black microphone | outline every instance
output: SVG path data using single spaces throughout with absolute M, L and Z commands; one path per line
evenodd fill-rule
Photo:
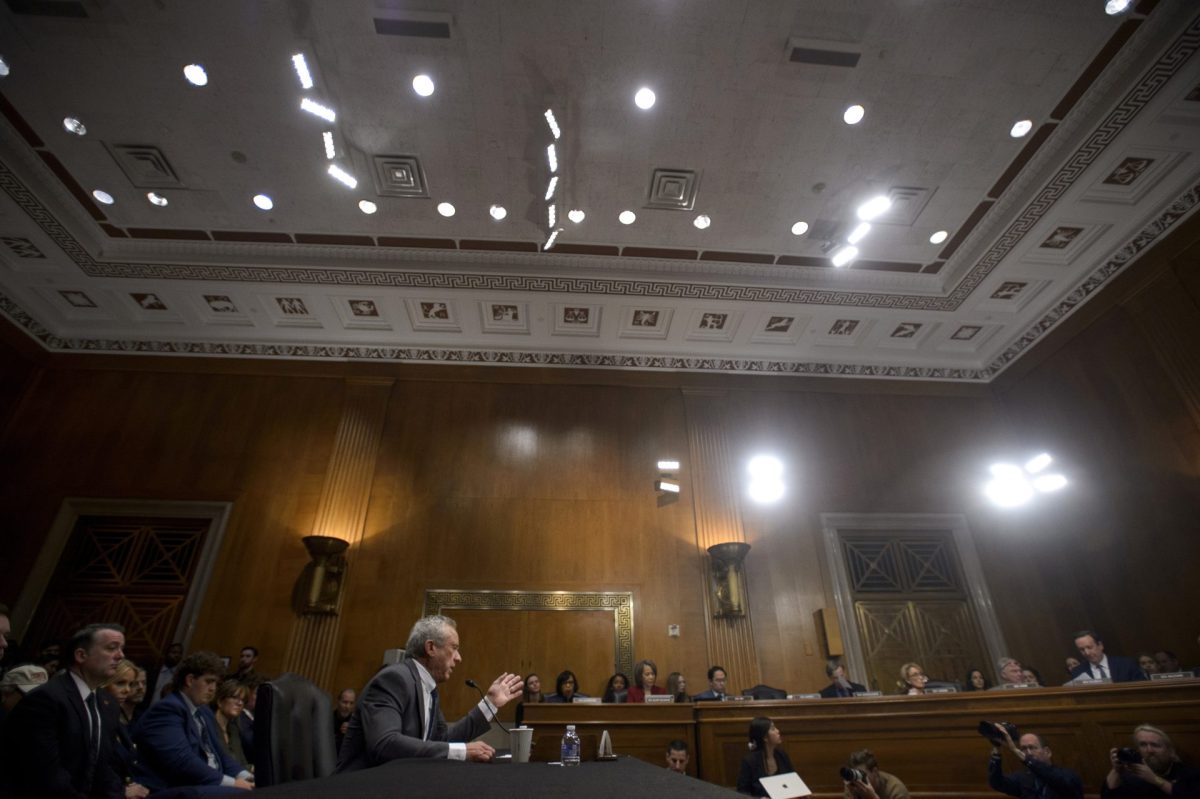
M 480 695 L 482 699 L 486 699 L 486 696 L 482 690 L 473 679 L 468 678 L 465 682 L 467 686 L 475 689 Z M 511 733 L 511 730 L 501 723 L 494 713 L 492 713 L 492 720 L 498 725 L 507 733 Z

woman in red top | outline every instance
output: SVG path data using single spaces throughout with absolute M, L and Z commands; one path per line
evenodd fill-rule
M 636 664 L 633 672 L 634 685 L 628 688 L 626 703 L 644 703 L 647 694 L 658 695 L 666 694 L 666 690 L 655 684 L 657 676 L 657 667 L 653 661 L 646 659 Z

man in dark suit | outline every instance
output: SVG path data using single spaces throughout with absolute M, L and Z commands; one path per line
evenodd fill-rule
M 1075 634 L 1074 643 L 1085 662 L 1071 672 L 1072 678 L 1108 679 L 1115 683 L 1120 682 L 1145 681 L 1149 679 L 1133 659 L 1119 656 L 1109 656 L 1105 654 L 1103 640 L 1092 630 L 1084 630 Z
M 173 682 L 174 690 L 150 708 L 135 726 L 132 736 L 139 749 L 138 780 L 153 793 L 174 787 L 194 786 L 193 795 L 205 796 L 210 795 L 235 794 L 253 788 L 253 777 L 230 756 L 223 745 L 210 704 L 214 698 L 218 681 L 224 669 L 221 659 L 214 653 L 201 651 L 188 655 L 177 665 Z
M 1051 749 L 1040 735 L 1032 733 L 1021 734 L 1018 742 L 1013 742 L 1007 730 L 997 723 L 998 738 L 994 741 L 988 767 L 988 784 L 993 790 L 1022 799 L 1083 799 L 1083 785 L 1079 774 L 1070 769 L 1053 765 Z M 1025 766 L 1024 771 L 1004 774 L 1002 770 L 1001 749 L 1008 748 Z
M 711 701 L 722 701 L 726 694 L 726 671 L 722 666 L 714 665 L 707 670 L 707 676 L 709 683 L 709 689 L 692 697 L 692 702 Z
M 830 685 L 820 691 L 820 695 L 825 698 L 850 697 L 868 690 L 863 685 L 849 681 L 846 672 L 845 666 L 840 658 L 830 658 L 827 662 L 825 671 L 832 681 Z
M 123 659 L 124 629 L 117 624 L 92 624 L 75 633 L 68 646 L 71 667 L 24 697 L 5 721 L 3 743 L 0 747 L 0 784 L 15 797 L 37 797 L 41 799 L 115 799 L 123 796 L 123 787 L 112 765 L 112 741 L 119 724 L 114 703 L 101 702 L 97 689 L 115 674 L 117 665 Z
M 422 757 L 489 762 L 494 756 L 494 749 L 484 741 L 470 741 L 486 732 L 498 709 L 520 696 L 523 683 L 520 675 L 505 673 L 493 682 L 484 698 L 462 719 L 448 726 L 440 708 L 437 686 L 447 681 L 460 660 L 459 639 L 454 621 L 444 616 L 429 616 L 419 620 L 413 627 L 406 645 L 405 660 L 381 669 L 364 688 L 352 716 L 340 751 L 336 773 L 355 771 L 401 758 Z

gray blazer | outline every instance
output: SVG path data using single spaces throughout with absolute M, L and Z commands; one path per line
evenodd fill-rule
M 432 722 L 429 740 L 422 739 L 425 709 L 420 678 L 414 659 L 406 658 L 402 662 L 381 669 L 363 689 L 339 752 L 335 773 L 343 773 L 376 766 L 395 759 L 419 757 L 430 758 L 446 758 L 449 750 L 448 742 L 467 742 L 481 735 L 489 729 L 490 724 L 477 704 L 464 718 L 449 726 L 440 711 Z

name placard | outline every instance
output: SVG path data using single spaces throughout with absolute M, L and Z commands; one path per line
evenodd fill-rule
M 883 695 L 882 691 L 876 690 L 871 691 L 866 691 L 858 692 L 853 695 L 856 697 L 879 697 Z
M 958 693 L 958 688 L 951 686 L 943 686 L 930 689 L 927 690 L 927 693 L 934 694 L 947 694 Z
M 602 697 L 575 697 L 573 701 L 574 704 L 602 704 Z
M 1080 676 L 1066 683 L 1067 686 L 1071 686 L 1104 685 L 1111 684 L 1111 679 L 1107 678 L 1093 678 Z
M 656 695 L 652 694 L 645 697 L 645 702 L 649 704 L 670 703 L 674 702 L 674 696 L 667 694 Z
M 1149 674 L 1150 680 L 1163 680 L 1186 679 L 1195 679 L 1196 677 L 1193 672 L 1174 672 Z
M 1022 689 L 1035 688 L 1040 687 L 1033 683 L 1007 683 L 1000 686 L 999 687 L 1004 690 Z
M 806 693 L 802 694 L 788 694 L 787 698 L 790 700 L 813 699 L 819 699 L 823 697 L 818 693 Z

